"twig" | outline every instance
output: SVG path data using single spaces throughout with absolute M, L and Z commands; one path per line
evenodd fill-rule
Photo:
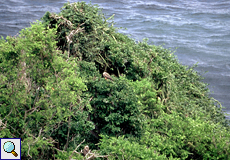
M 55 149 L 63 153 L 63 152 L 67 152 L 66 151 L 58 149 L 59 148 L 53 147 Z
M 7 116 L 8 117 L 11 113 L 12 111 L 12 107 L 10 113 L 2 119 L 3 122 L 4 118 L 5 120 Z
M 93 153 L 90 157 L 86 158 L 86 160 L 89 160 L 94 157 L 94 155 Z
M 0 118 L 0 126 L 2 126 L 3 124 L 3 126 L 0 130 L 0 131 L 5 128 L 7 127 L 7 120 L 4 124 Z
M 75 149 L 72 153 L 70 157 L 68 158 L 71 159 L 72 158 L 74 151 L 76 154 L 76 150 L 79 148 L 81 144 L 85 142 L 85 138 Z M 77 153 L 78 153 L 78 152 L 77 151 Z
M 84 27 L 82 28 L 79 27 L 81 26 L 86 23 L 83 23 L 79 25 L 76 30 L 72 30 L 68 36 L 66 36 L 67 41 L 68 45 L 68 57 L 69 59 L 70 51 L 70 45 L 72 42 L 72 37 L 76 34 L 80 32 L 83 32 L 84 31 Z
M 71 44 L 72 42 L 72 37 L 76 34 L 80 32 L 83 32 L 84 31 L 84 27 L 82 28 L 79 27 L 81 26 L 85 23 L 82 23 L 82 24 L 78 26 L 76 30 L 72 30 L 68 36 L 66 36 L 67 42 L 67 43 Z
M 39 134 L 35 141 L 31 144 L 33 144 L 37 142 L 39 137 L 41 136 L 42 128 L 41 128 L 39 132 Z M 27 142 L 28 147 L 29 147 L 28 151 L 28 155 L 32 158 L 33 157 L 29 154 L 30 148 L 30 146 Z
M 123 157 L 124 153 L 122 149 L 120 150 L 123 154 L 122 155 L 122 159 L 124 160 L 124 155 Z
M 69 144 L 69 136 L 71 127 L 70 126 L 71 119 L 71 115 L 69 116 L 68 125 L 68 129 L 67 136 L 67 140 L 64 150 L 67 150 L 67 148 Z M 72 108 L 70 105 L 70 112 L 72 112 Z
M 30 148 L 30 146 L 27 142 L 28 147 L 29 147 L 28 151 L 28 155 L 29 155 L 31 159 L 33 157 L 29 154 Z
M 40 106 L 35 107 L 35 104 L 38 98 L 38 94 L 40 93 L 38 93 L 40 89 L 40 86 L 39 88 L 38 86 L 37 91 L 34 101 L 33 106 L 34 107 L 30 109 L 25 112 L 24 119 L 25 120 L 27 116 L 31 114 L 35 111 L 36 111 L 36 109 Z M 30 113 L 27 115 L 27 114 L 29 111 Z M 33 112 L 30 112 L 31 111 Z
M 74 27 L 73 26 L 73 23 L 72 25 L 71 21 L 68 20 L 62 16 L 58 16 L 58 15 L 53 14 L 51 15 L 50 16 L 50 17 L 56 19 L 56 20 L 59 19 L 63 19 L 66 25 L 70 28 Z M 64 23 L 62 22 L 61 22 L 58 27 L 62 24 Z
M 75 115 L 76 113 L 76 112 L 80 110 L 83 111 L 83 110 L 86 105 L 85 105 L 82 107 L 80 106 L 79 109 L 74 112 Z M 87 103 L 89 103 L 91 100 L 92 102 L 92 100 L 94 96 L 92 96 Z M 79 103 L 80 104 L 81 103 L 81 99 Z
M 42 129 L 42 127 L 39 132 L 39 134 L 37 138 L 36 139 L 32 144 L 36 143 L 41 135 Z

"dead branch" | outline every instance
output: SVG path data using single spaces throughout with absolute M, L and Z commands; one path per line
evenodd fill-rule
M 77 33 L 82 32 L 84 31 L 84 27 L 82 28 L 79 27 L 81 26 L 85 23 L 82 23 L 82 24 L 78 26 L 76 30 L 72 30 L 68 36 L 66 36 L 67 42 L 67 43 L 71 44 L 72 42 L 72 37 L 77 34 Z
M 85 138 L 75 149 L 72 153 L 70 157 L 68 158 L 71 159 L 73 155 L 73 153 L 79 153 L 75 151 L 80 147 L 81 144 L 85 142 Z
M 41 135 L 42 129 L 42 127 L 39 132 L 39 134 L 35 141 L 30 144 L 27 143 L 28 147 L 29 147 L 28 152 L 29 157 L 31 157 L 31 158 L 33 157 L 29 154 L 30 150 L 30 145 L 32 145 L 36 143 Z M 33 137 L 34 137 L 34 136 L 33 135 Z
M 42 129 L 42 127 L 39 132 L 39 134 L 37 138 L 36 139 L 32 144 L 36 143 L 41 135 Z
M 86 159 L 87 160 L 91 160 L 98 157 L 105 158 L 109 157 L 107 156 L 109 155 L 99 155 L 96 153 L 92 153 L 91 150 L 90 151 L 88 146 L 85 146 L 83 150 L 83 152 L 81 149 L 81 153 L 83 153 Z
M 0 131 L 5 128 L 7 127 L 7 120 L 4 124 L 0 118 L 0 127 L 2 126 L 2 128 L 0 128 L 0 130 Z
M 28 148 L 29 146 L 28 153 L 29 157 L 31 158 L 33 157 L 29 154 L 30 148 L 30 146 L 27 142 Z
M 11 110 L 8 115 L 3 118 L 4 121 L 10 114 L 11 114 L 13 109 L 11 107 Z
M 77 34 L 77 33 L 82 32 L 84 31 L 84 27 L 82 28 L 79 27 L 81 26 L 85 23 L 83 23 L 79 25 L 78 26 L 76 30 L 72 30 L 68 36 L 66 36 L 67 41 L 68 45 L 68 57 L 69 59 L 70 51 L 70 45 L 72 42 L 72 37 Z
M 68 20 L 62 16 L 59 16 L 55 14 L 51 14 L 50 17 L 51 18 L 55 19 L 56 20 L 60 19 L 64 20 L 64 21 L 60 23 L 58 27 L 62 24 L 64 24 L 71 29 L 73 28 L 73 23 L 72 25 L 71 21 Z
M 91 153 L 91 150 L 89 150 L 89 151 L 86 155 L 86 157 L 85 155 L 86 160 L 92 160 L 92 159 L 100 157 L 101 158 L 108 158 L 109 155 L 99 155 L 96 153 Z

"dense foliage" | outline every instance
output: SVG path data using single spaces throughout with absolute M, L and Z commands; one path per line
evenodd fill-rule
M 42 22 L 37 21 L 28 28 L 21 31 L 18 37 L 9 37 L 0 40 L 0 137 L 10 138 L 15 137 L 22 139 L 22 159 L 90 159 L 94 158 L 101 159 L 230 159 L 230 144 L 229 121 L 225 119 L 220 103 L 209 96 L 209 91 L 206 84 L 202 82 L 202 77 L 193 69 L 179 64 L 171 51 L 160 46 L 149 45 L 146 40 L 137 43 L 132 39 L 125 35 L 118 33 L 112 22 L 105 18 L 100 9 L 96 6 L 82 2 L 66 3 L 59 14 L 47 12 L 42 19 Z M 107 80 L 102 77 L 104 70 L 112 76 L 113 81 Z M 90 151 L 85 155 L 86 148 L 88 144 Z

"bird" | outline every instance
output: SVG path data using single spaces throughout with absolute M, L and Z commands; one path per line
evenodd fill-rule
M 106 72 L 103 72 L 103 77 L 104 75 L 105 79 L 109 79 L 109 80 L 113 81 L 113 80 L 110 75 Z
M 83 152 L 84 156 L 86 156 L 86 155 L 89 151 L 89 146 L 88 145 L 84 147 Z

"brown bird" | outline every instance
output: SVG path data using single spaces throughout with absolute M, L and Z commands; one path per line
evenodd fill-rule
M 89 146 L 88 145 L 84 147 L 83 152 L 84 156 L 86 156 L 86 155 L 89 151 Z
M 109 80 L 113 81 L 113 80 L 110 75 L 106 72 L 103 72 L 103 77 L 104 75 L 105 79 L 109 79 Z

